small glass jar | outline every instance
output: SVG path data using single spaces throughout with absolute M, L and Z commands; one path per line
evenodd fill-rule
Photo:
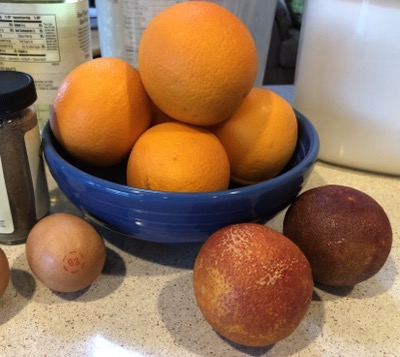
M 0 71 L 0 244 L 15 244 L 25 242 L 30 230 L 38 220 L 48 213 L 50 202 L 41 148 L 41 140 L 36 112 L 33 105 L 37 98 L 35 84 L 33 78 L 25 73 L 13 71 Z

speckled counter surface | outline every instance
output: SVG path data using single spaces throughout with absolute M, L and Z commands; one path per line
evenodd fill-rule
M 400 356 L 400 178 L 352 170 L 318 162 L 305 188 L 334 183 L 348 185 L 368 193 L 380 203 L 388 214 L 393 230 L 393 247 L 388 260 L 380 272 L 369 280 L 347 289 L 328 289 L 316 285 L 311 306 L 304 320 L 291 336 L 275 345 L 263 348 L 247 348 L 230 343 L 216 334 L 203 318 L 195 302 L 192 287 L 192 266 L 200 245 L 182 245 L 176 246 L 149 244 L 103 231 L 107 247 L 107 260 L 103 273 L 95 283 L 83 292 L 69 294 L 60 294 L 50 291 L 33 276 L 26 262 L 24 245 L 2 246 L 10 262 L 11 272 L 10 284 L 0 301 L 0 356 L 96 357 L 105 356 L 125 357 L 156 356 L 180 357 L 187 356 L 269 356 L 273 357 L 296 356 L 363 357 Z M 52 202 L 52 211 L 75 211 L 59 190 L 50 175 L 48 175 Z M 284 211 L 267 224 L 281 232 Z

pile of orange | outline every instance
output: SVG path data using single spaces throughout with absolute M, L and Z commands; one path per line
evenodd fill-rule
M 222 7 L 207 1 L 189 1 L 174 5 L 164 10 L 150 21 L 140 41 L 138 69 L 118 58 L 100 58 L 84 63 L 68 74 L 60 86 L 54 102 L 54 113 L 49 121 L 54 135 L 69 154 L 77 160 L 89 165 L 108 167 L 127 159 L 127 184 L 135 187 L 156 190 L 183 192 L 213 191 L 227 189 L 230 180 L 249 185 L 278 175 L 292 155 L 297 141 L 297 121 L 290 104 L 268 89 L 253 88 L 257 70 L 257 50 L 250 32 L 236 16 Z

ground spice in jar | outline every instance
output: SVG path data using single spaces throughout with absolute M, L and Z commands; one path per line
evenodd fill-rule
M 41 149 L 41 143 L 38 123 L 35 108 L 31 105 L 37 100 L 36 89 L 32 77 L 24 73 L 12 71 L 0 71 L 0 213 L 0 243 L 9 244 L 21 243 L 25 241 L 30 230 L 36 222 L 48 212 L 49 206 L 49 197 Z

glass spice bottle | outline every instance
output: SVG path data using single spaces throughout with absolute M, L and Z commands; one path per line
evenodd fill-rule
M 13 71 L 0 71 L 0 244 L 16 244 L 25 242 L 29 232 L 38 219 L 47 214 L 50 204 L 49 196 L 41 148 L 41 140 L 36 112 L 33 105 L 37 98 L 36 88 L 33 78 L 25 73 Z

